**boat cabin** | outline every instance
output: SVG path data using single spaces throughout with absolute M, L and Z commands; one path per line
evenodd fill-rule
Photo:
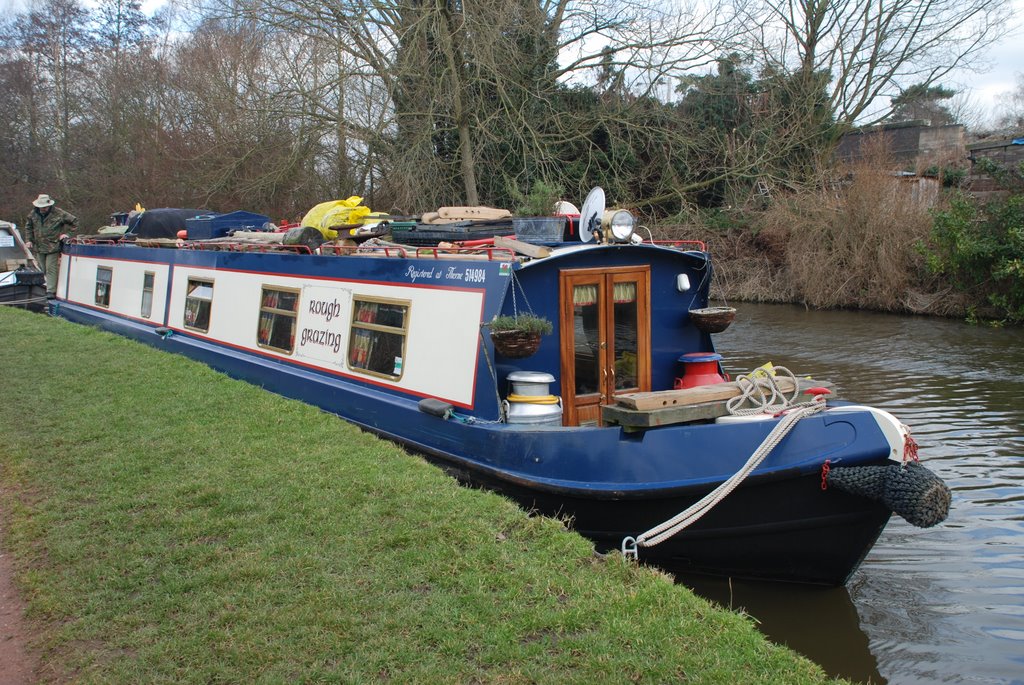
M 224 240 L 110 242 L 85 238 L 67 246 L 61 265 L 59 298 L 114 327 L 179 338 L 208 356 L 227 351 L 294 374 L 315 374 L 415 402 L 428 397 L 449 404 L 464 415 L 486 421 L 502 420 L 510 373 L 526 371 L 551 374 L 550 393 L 561 398 L 563 426 L 601 424 L 601 407 L 619 394 L 671 389 L 680 372 L 678 358 L 685 353 L 714 351 L 710 337 L 690 323 L 689 310 L 706 306 L 712 266 L 701 244 L 565 244 L 529 250 L 535 258 L 508 248 L 419 248 L 371 242 L 358 247 L 324 246 L 318 251 Z M 554 329 L 531 357 L 509 359 L 493 347 L 487 325 L 497 315 L 518 316 L 527 312 L 550 319 Z

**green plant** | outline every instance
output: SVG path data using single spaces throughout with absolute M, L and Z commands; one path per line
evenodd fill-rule
M 964 194 L 953 195 L 947 209 L 935 213 L 930 245 L 921 247 L 931 273 L 949 277 L 959 289 L 976 292 L 993 308 L 992 317 L 1015 323 L 1024 322 L 1024 194 L 1018 191 L 1005 198 L 983 204 Z M 1004 185 L 1013 185 L 1014 172 L 1002 169 L 994 177 Z
M 517 191 L 513 191 L 516 208 L 515 213 L 521 216 L 547 216 L 553 213 L 555 203 L 564 195 L 564 189 L 555 183 L 539 180 L 534 183 L 529 193 L 525 195 Z
M 960 187 L 967 178 L 967 170 L 962 168 L 950 167 L 944 167 L 941 171 L 941 182 L 943 187 L 948 188 Z
M 961 186 L 967 177 L 967 170 L 959 167 L 932 165 L 921 172 L 921 176 L 936 178 L 940 180 L 942 186 L 946 188 L 953 188 Z
M 553 330 L 553 325 L 547 318 L 530 314 L 519 314 L 515 316 L 509 316 L 505 315 L 494 318 L 490 324 L 491 332 L 499 332 L 514 331 L 544 335 L 550 334 Z

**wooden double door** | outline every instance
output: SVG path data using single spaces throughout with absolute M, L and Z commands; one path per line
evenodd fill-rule
M 650 390 L 650 273 L 648 267 L 616 267 L 604 269 L 578 269 L 561 271 L 560 278 L 561 353 L 563 420 L 564 425 L 601 425 L 601 405 L 612 402 L 616 394 Z

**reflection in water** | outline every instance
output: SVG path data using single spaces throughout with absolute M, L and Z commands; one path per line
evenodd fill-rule
M 714 338 L 727 372 L 735 376 L 769 361 L 835 383 L 842 397 L 887 409 L 911 426 L 925 462 L 952 488 L 954 497 L 950 518 L 935 529 L 917 530 L 895 517 L 846 590 L 827 591 L 733 584 L 731 604 L 755 616 L 768 636 L 809 656 L 831 673 L 862 681 L 898 683 L 964 682 L 991 683 L 1024 683 L 1024 475 L 1024 331 L 972 327 L 960 322 L 857 312 L 813 312 L 799 307 L 739 304 L 736 323 Z M 701 593 L 728 607 L 730 592 L 701 581 L 683 580 Z M 856 611 L 843 614 L 851 602 Z
M 677 578 L 698 594 L 722 606 L 746 613 L 755 618 L 759 629 L 774 642 L 785 645 L 815 661 L 829 673 L 862 682 L 883 683 L 875 659 L 870 650 L 867 637 L 860 628 L 858 613 L 846 588 L 824 588 L 725 580 L 707 577 L 686 576 Z

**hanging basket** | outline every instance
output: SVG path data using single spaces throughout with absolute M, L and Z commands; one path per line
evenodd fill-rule
M 505 331 L 491 331 L 490 336 L 497 354 L 507 358 L 517 359 L 531 356 L 540 348 L 541 334 L 512 330 Z
M 707 333 L 718 333 L 727 329 L 734 319 L 736 314 L 735 308 L 729 307 L 707 307 L 709 308 L 694 309 L 689 311 L 690 318 L 694 325 L 701 331 Z

